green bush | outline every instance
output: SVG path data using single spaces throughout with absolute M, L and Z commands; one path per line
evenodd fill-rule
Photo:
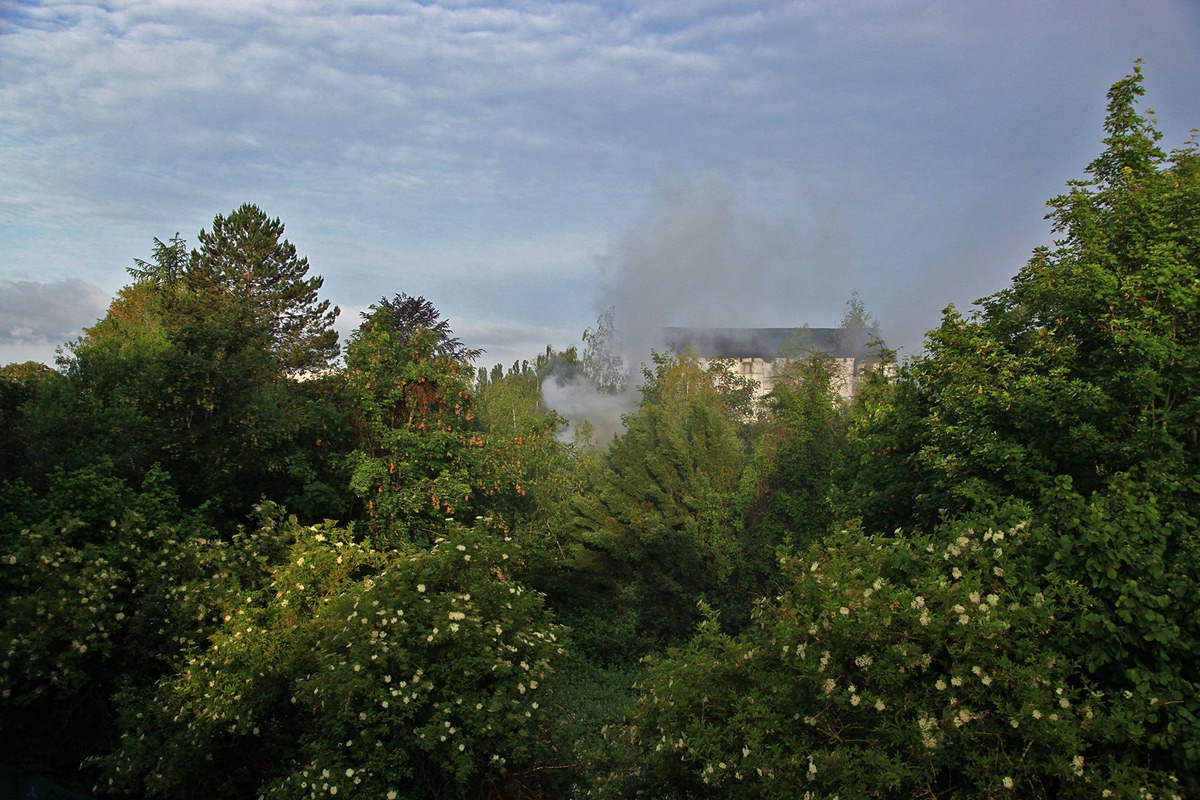
M 1174 779 L 1127 762 L 1148 712 L 1144 696 L 1106 697 L 1081 678 L 1081 668 L 1063 653 L 1075 621 L 1092 603 L 1082 587 L 1028 570 L 1020 553 L 1028 536 L 1022 525 L 1003 532 L 960 524 L 941 536 L 869 536 L 846 530 L 783 565 L 789 589 L 776 599 L 760 603 L 750 629 L 736 637 L 725 635 L 712 614 L 689 645 L 655 662 L 625 740 L 641 752 L 661 796 L 775 798 L 818 797 L 1140 797 L 1145 790 L 1170 798 Z
M 294 798 L 336 795 L 404 798 L 488 796 L 546 782 L 561 756 L 546 733 L 554 704 L 551 682 L 554 664 L 564 652 L 560 633 L 539 597 L 509 579 L 510 546 L 493 533 L 454 530 L 427 550 L 377 550 L 356 539 L 351 531 L 328 524 L 298 530 L 288 562 L 275 569 L 263 591 L 247 595 L 204 651 L 194 654 L 177 674 L 162 682 L 154 693 L 130 698 L 121 749 L 106 761 L 108 789 L 171 798 L 250 796 Z
M 78 786 L 82 760 L 112 747 L 117 709 L 114 696 L 119 690 L 150 685 L 175 668 L 188 648 L 201 644 L 220 622 L 223 609 L 243 582 L 256 582 L 264 567 L 250 553 L 270 550 L 269 543 L 256 535 L 244 535 L 232 543 L 216 539 L 214 531 L 181 512 L 166 475 L 153 468 L 139 490 L 112 476 L 112 465 L 104 462 L 90 468 L 54 475 L 47 497 L 39 498 L 22 485 L 5 485 L 0 493 L 0 717 L 0 750 L 9 763 Z

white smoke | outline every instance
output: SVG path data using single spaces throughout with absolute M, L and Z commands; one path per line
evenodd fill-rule
M 664 350 L 663 327 L 675 327 L 764 326 L 763 312 L 772 291 L 762 280 L 770 263 L 780 258 L 781 237 L 768 226 L 754 221 L 743 210 L 735 189 L 724 181 L 677 178 L 660 184 L 646 210 L 606 258 L 605 286 L 600 298 L 600 309 L 615 307 L 617 328 L 626 363 L 636 366 L 648 362 L 651 349 Z
M 623 426 L 623 416 L 636 410 L 639 397 L 637 390 L 629 387 L 615 393 L 600 391 L 582 372 L 571 376 L 552 375 L 545 379 L 541 386 L 542 397 L 545 404 L 567 419 L 569 427 L 560 434 L 560 438 L 580 444 L 606 448 L 614 437 L 622 432 Z
M 812 219 L 785 219 L 768 209 L 766 201 L 751 202 L 733 185 L 721 179 L 676 177 L 660 183 L 647 205 L 602 260 L 603 278 L 595 309 L 602 321 L 607 310 L 613 309 L 613 354 L 621 357 L 635 384 L 654 352 L 668 351 L 664 328 L 836 327 L 853 285 L 841 289 L 846 277 L 846 232 L 817 213 Z M 620 431 L 620 416 L 635 409 L 638 397 L 631 389 L 618 396 L 602 392 L 580 374 L 543 384 L 544 401 L 568 419 L 576 432 L 586 420 L 595 428 L 595 444 L 606 447 L 612 433 Z M 838 204 L 815 194 L 806 201 L 827 213 Z
M 622 429 L 622 416 L 636 410 L 640 395 L 635 387 L 644 366 L 651 362 L 651 351 L 666 352 L 665 327 L 763 326 L 763 311 L 771 291 L 762 280 L 767 264 L 780 261 L 780 236 L 742 211 L 736 192 L 728 183 L 715 179 L 673 178 L 660 184 L 648 205 L 603 260 L 603 287 L 597 299 L 598 328 L 609 308 L 614 311 L 611 347 L 628 368 L 630 380 L 618 393 L 601 390 L 583 373 L 552 376 L 542 384 L 543 401 L 571 423 L 564 437 L 572 440 L 590 431 L 593 444 L 604 448 Z

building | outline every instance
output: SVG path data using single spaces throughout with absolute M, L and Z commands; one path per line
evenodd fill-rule
M 680 352 L 690 351 L 705 364 L 717 360 L 732 360 L 736 372 L 758 383 L 757 393 L 760 398 L 770 393 L 774 386 L 775 378 L 788 362 L 822 352 L 830 357 L 835 368 L 835 388 L 845 401 L 853 398 L 865 366 L 878 360 L 872 359 L 868 344 L 879 336 L 876 331 L 839 328 L 701 328 L 669 327 L 664 329 L 667 345 Z

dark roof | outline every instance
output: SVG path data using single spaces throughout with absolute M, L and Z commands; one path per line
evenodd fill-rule
M 773 359 L 779 357 L 786 348 L 793 357 L 809 352 L 820 352 L 842 357 L 854 357 L 862 347 L 841 328 L 698 328 L 668 327 L 663 329 L 668 345 L 678 350 L 690 347 L 697 356 L 708 358 L 752 358 Z

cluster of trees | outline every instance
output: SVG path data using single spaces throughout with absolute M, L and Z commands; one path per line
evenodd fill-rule
M 1165 154 L 1154 126 L 1137 112 L 1142 77 L 1137 70 L 1111 88 L 1104 151 L 1050 208 L 1057 239 L 970 316 L 949 308 L 922 356 L 897 367 L 883 350 L 851 402 L 839 402 L 831 365 L 820 356 L 797 360 L 761 409 L 736 375 L 683 354 L 656 355 L 643 369 L 640 402 L 612 442 L 563 441 L 564 421 L 543 402 L 539 386 L 553 375 L 588 376 L 600 390 L 617 391 L 624 366 L 603 349 L 605 320 L 575 349 L 476 373 L 474 357 L 427 300 L 399 295 L 371 306 L 339 357 L 332 310 L 278 222 L 249 204 L 217 219 L 192 252 L 177 235 L 137 264 L 103 320 L 66 348 L 59 370 L 10 364 L 0 383 L 0 754 L 12 765 L 106 797 L 837 797 L 1200 797 L 1200 400 L 1200 155 L 1194 142 Z M 847 328 L 871 327 L 857 297 L 847 307 Z

